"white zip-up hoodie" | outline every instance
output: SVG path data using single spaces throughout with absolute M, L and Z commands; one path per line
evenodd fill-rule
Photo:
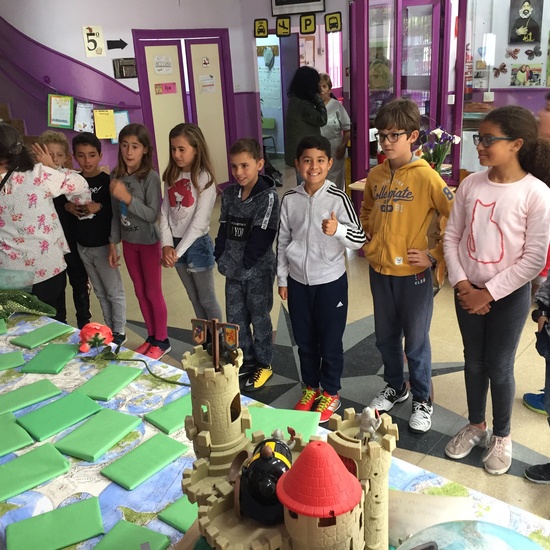
M 322 187 L 313 195 L 309 195 L 302 184 L 284 194 L 281 204 L 279 228 L 277 243 L 277 275 L 279 287 L 288 287 L 288 275 L 301 284 L 310 285 L 317 285 L 335 281 L 343 275 L 346 269 L 345 262 L 345 248 L 359 249 L 364 245 L 366 238 L 358 217 L 348 196 L 327 179 Z M 333 211 L 338 222 L 337 231 L 332 237 L 323 233 L 322 226 L 323 219 L 330 219 Z

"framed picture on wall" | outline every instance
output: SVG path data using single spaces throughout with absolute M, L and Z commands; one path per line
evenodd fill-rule
M 289 14 L 299 14 L 311 12 L 320 12 L 325 11 L 325 0 L 271 0 L 272 10 L 272 14 L 273 16 Z
M 510 5 L 510 17 L 509 40 L 509 44 L 520 44 L 527 45 L 540 43 L 541 37 L 541 30 L 540 26 L 542 19 L 542 8 L 543 0 L 511 0 Z
M 48 94 L 48 127 L 72 129 L 73 127 L 74 105 L 74 98 L 70 96 L 66 96 L 54 94 Z

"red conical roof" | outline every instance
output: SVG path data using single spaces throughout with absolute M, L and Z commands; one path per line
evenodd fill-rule
M 313 441 L 306 446 L 290 469 L 277 482 L 276 490 L 279 501 L 288 509 L 298 514 L 319 518 L 327 518 L 341 515 L 353 509 L 361 500 L 362 490 L 360 483 L 346 468 L 334 449 L 327 443 L 323 441 Z

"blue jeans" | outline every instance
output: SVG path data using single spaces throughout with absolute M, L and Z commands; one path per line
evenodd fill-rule
M 431 350 L 429 333 L 433 309 L 433 290 L 431 270 L 427 269 L 419 274 L 403 276 L 382 275 L 370 267 L 369 271 L 371 291 L 373 296 L 376 344 L 382 356 L 384 367 L 384 381 L 398 392 L 405 384 L 404 367 L 404 351 L 407 358 L 411 391 L 415 400 L 422 401 L 429 400 L 431 389 Z
M 510 434 L 511 415 L 515 391 L 514 367 L 515 355 L 519 341 L 531 303 L 531 285 L 528 283 L 502 299 L 492 302 L 490 312 L 484 315 L 470 314 L 461 307 L 455 295 L 455 308 L 464 346 L 465 366 L 464 370 L 469 419 L 471 424 L 482 424 L 486 419 L 486 402 L 490 384 L 493 412 L 493 434 L 503 438 Z
M 215 267 L 214 248 L 212 240 L 208 234 L 203 236 L 196 239 L 186 251 L 178 260 L 177 264 L 184 264 L 188 272 L 197 272 L 206 271 Z M 182 238 L 174 238 L 174 248 L 176 248 Z

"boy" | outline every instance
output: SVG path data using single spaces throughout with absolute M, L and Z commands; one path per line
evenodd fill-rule
M 361 211 L 361 221 L 367 237 L 365 252 L 370 265 L 370 283 L 373 296 L 376 344 L 382 356 L 386 386 L 370 403 L 370 407 L 387 412 L 397 403 L 405 401 L 409 394 L 404 374 L 403 336 L 408 365 L 411 391 L 413 395 L 412 414 L 409 421 L 409 429 L 417 434 L 430 430 L 433 408 L 430 396 L 431 386 L 431 353 L 429 332 L 433 308 L 433 293 L 431 268 L 443 259 L 442 237 L 440 233 L 436 236 L 439 241 L 434 249 L 428 250 L 427 232 L 435 211 L 447 219 L 451 210 L 453 195 L 440 176 L 424 159 L 419 159 L 411 153 L 411 146 L 419 137 L 420 115 L 417 105 L 411 100 L 396 99 L 382 107 L 373 122 L 378 130 L 377 138 L 386 157 L 384 163 L 373 168 L 367 177 Z
M 261 388 L 273 374 L 271 363 L 273 354 L 271 312 L 273 301 L 273 288 L 275 272 L 275 257 L 272 245 L 276 235 L 278 219 L 278 198 L 273 180 L 259 174 L 264 165 L 261 148 L 256 140 L 245 138 L 237 141 L 229 151 L 231 170 L 236 183 L 227 187 L 223 192 L 219 228 L 215 243 L 215 256 L 220 273 L 225 276 L 226 316 L 228 322 L 239 324 L 239 339 L 244 358 L 240 374 L 245 378 L 244 391 L 252 392 Z
M 76 219 L 70 215 L 76 209 L 81 208 L 68 201 L 64 194 L 54 199 L 54 204 L 66 239 L 71 252 L 65 255 L 65 259 L 67 266 L 67 274 L 73 290 L 73 298 L 78 329 L 80 329 L 91 320 L 90 304 L 87 272 L 78 253 L 75 235 L 76 229 Z M 53 131 L 46 131 L 40 135 L 38 142 L 46 147 L 59 171 L 66 171 L 65 165 L 70 157 L 69 143 L 64 133 Z M 66 306 L 62 311 L 58 311 L 56 318 L 66 323 Z
M 125 329 L 126 319 L 126 304 L 124 288 L 118 267 L 112 268 L 109 263 L 109 240 L 112 216 L 112 206 L 109 188 L 110 176 L 99 169 L 99 162 L 102 157 L 100 140 L 93 133 L 83 132 L 74 137 L 72 143 L 74 156 L 81 169 L 81 174 L 88 182 L 93 202 L 81 207 L 68 203 L 65 208 L 77 218 L 75 237 L 77 242 L 77 248 L 101 307 L 105 323 L 113 332 L 113 343 L 117 346 L 123 345 L 126 341 Z M 86 219 L 80 218 L 93 213 L 93 217 Z
M 343 334 L 345 329 L 348 304 L 348 286 L 345 261 L 345 249 L 360 249 L 367 239 L 347 194 L 326 179 L 332 164 L 330 143 L 324 136 L 309 136 L 301 140 L 297 146 L 295 168 L 305 182 L 286 193 L 282 199 L 279 232 L 277 243 L 277 272 L 279 296 L 288 303 L 294 337 L 298 347 L 302 380 L 304 384 L 302 397 L 295 406 L 295 410 L 309 411 L 313 408 L 321 414 L 320 422 L 326 422 L 340 406 L 339 394 L 343 364 Z

